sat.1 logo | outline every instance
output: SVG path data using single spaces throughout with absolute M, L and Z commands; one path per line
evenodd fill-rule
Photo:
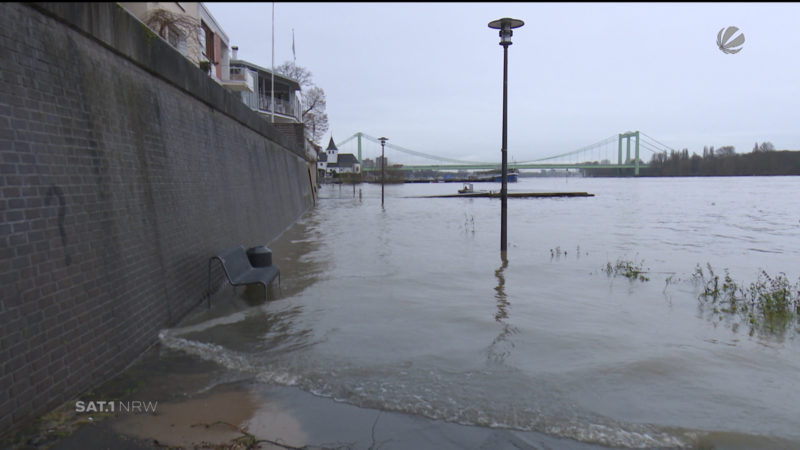
M 741 33 L 731 40 L 731 38 L 740 30 L 734 26 L 729 26 L 731 27 L 721 29 L 718 34 L 717 39 L 717 45 L 721 51 L 727 54 L 735 54 L 742 50 L 742 46 L 745 41 L 745 37 L 743 33 Z

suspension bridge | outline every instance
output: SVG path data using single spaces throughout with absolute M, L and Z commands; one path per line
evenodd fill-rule
M 629 131 L 615 135 L 577 149 L 551 156 L 523 162 L 509 161 L 508 165 L 509 169 L 630 169 L 638 177 L 640 168 L 648 166 L 639 158 L 645 151 L 651 154 L 675 150 L 640 131 Z M 483 170 L 500 169 L 500 162 L 469 161 L 445 157 L 410 149 L 388 142 L 384 146 L 399 153 L 385 155 L 387 160 L 394 163 L 392 170 L 411 171 L 429 170 L 442 171 Z M 372 157 L 377 144 L 377 159 L 380 155 L 380 142 L 377 138 L 361 132 L 357 132 L 348 138 L 336 144 L 341 151 L 348 145 L 357 145 L 353 152 L 362 164 L 362 171 L 366 172 L 380 170 L 379 167 L 366 167 L 363 157 L 365 153 Z M 425 163 L 406 164 L 404 160 L 425 161 Z M 399 154 L 405 155 L 398 160 Z

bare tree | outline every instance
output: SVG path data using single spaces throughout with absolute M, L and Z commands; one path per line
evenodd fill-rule
M 197 20 L 188 15 L 174 13 L 164 9 L 156 9 L 149 12 L 144 21 L 145 24 L 151 29 L 190 59 L 194 61 L 199 61 L 202 50 L 199 35 L 201 31 Z M 185 44 L 185 48 L 180 48 Z
M 307 137 L 316 143 L 320 142 L 329 129 L 328 118 L 326 111 L 326 97 L 324 91 L 315 85 L 303 93 L 303 109 L 301 117 L 305 125 L 307 132 Z
M 315 85 L 312 81 L 312 73 L 307 69 L 289 62 L 286 62 L 275 68 L 276 73 L 295 79 L 301 85 L 301 94 L 300 94 L 302 106 L 301 119 L 305 126 L 305 133 L 307 138 L 319 146 L 329 127 L 328 117 L 326 113 L 326 96 L 323 89 Z
M 724 146 L 717 149 L 716 154 L 719 156 L 726 156 L 733 155 L 737 152 L 735 152 L 735 147 L 733 146 Z
M 275 68 L 276 73 L 286 76 L 295 80 L 300 84 L 301 88 L 309 87 L 314 85 L 312 81 L 312 73 L 307 69 L 301 66 L 297 66 L 290 62 L 286 62 Z
M 774 145 L 771 142 L 767 141 L 762 143 L 759 147 L 759 151 L 763 152 L 774 151 L 775 149 Z

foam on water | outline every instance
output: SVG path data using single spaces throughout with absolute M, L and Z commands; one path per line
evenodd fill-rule
M 540 432 L 583 442 L 618 447 L 641 448 L 686 446 L 691 434 L 679 431 L 669 432 L 650 425 L 620 423 L 586 412 L 581 412 L 557 399 L 553 389 L 542 380 L 528 380 L 532 387 L 514 398 L 493 396 L 491 392 L 487 392 L 483 380 L 494 379 L 503 382 L 520 375 L 504 373 L 508 369 L 501 366 L 465 373 L 446 373 L 431 366 L 418 368 L 376 367 L 363 368 L 317 358 L 284 358 L 267 363 L 254 356 L 233 351 L 216 344 L 195 341 L 177 336 L 176 330 L 165 330 L 160 333 L 161 343 L 167 347 L 211 361 L 229 369 L 249 374 L 263 383 L 298 387 L 312 394 L 361 407 L 420 415 L 428 418 L 466 425 Z

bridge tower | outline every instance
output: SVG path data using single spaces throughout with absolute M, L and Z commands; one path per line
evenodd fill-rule
M 618 145 L 618 164 L 623 165 L 622 156 L 622 143 L 623 139 L 626 139 L 626 146 L 627 148 L 625 164 L 629 164 L 631 157 L 631 138 L 635 136 L 635 148 L 634 175 L 639 176 L 639 136 L 640 132 L 638 130 L 634 132 L 628 132 L 619 134 Z
M 363 133 L 360 132 L 356 133 L 357 137 L 358 153 L 358 160 L 359 164 L 362 164 L 362 144 L 361 137 L 362 139 L 362 134 Z

